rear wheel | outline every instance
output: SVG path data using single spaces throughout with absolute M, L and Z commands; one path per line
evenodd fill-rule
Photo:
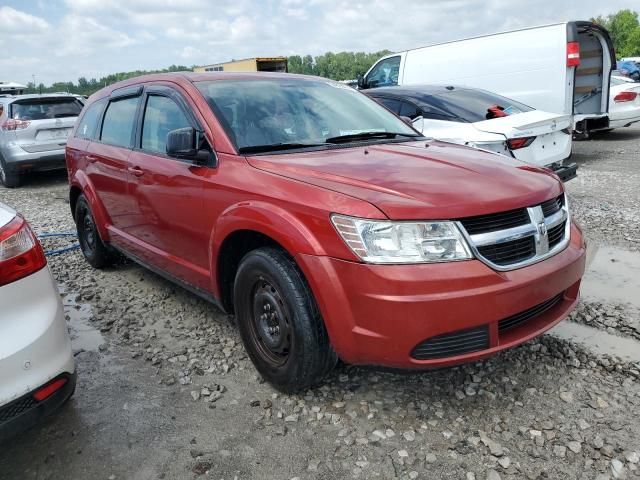
M 114 264 L 116 260 L 116 256 L 110 251 L 102 241 L 98 232 L 94 218 L 87 201 L 84 195 L 80 195 L 77 201 L 75 212 L 75 218 L 78 238 L 80 246 L 85 258 L 90 265 L 98 269 Z
M 21 178 L 18 174 L 9 172 L 6 166 L 4 159 L 0 156 L 0 182 L 8 188 L 14 188 L 19 186 Z
M 303 389 L 321 381 L 337 362 L 337 356 L 330 345 L 325 326 L 312 294 L 296 264 L 284 251 L 274 248 L 261 248 L 248 253 L 241 262 L 236 277 L 234 289 L 234 302 L 238 326 L 245 347 L 256 368 L 266 380 L 282 391 L 291 392 Z

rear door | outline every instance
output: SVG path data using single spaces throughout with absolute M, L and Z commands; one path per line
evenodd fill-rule
M 64 149 L 68 137 L 73 129 L 75 122 L 83 107 L 83 103 L 73 96 L 63 96 L 57 97 L 43 96 L 41 97 L 20 99 L 16 100 L 9 105 L 9 118 L 19 121 L 19 127 L 13 130 L 12 141 L 18 144 L 21 148 L 30 153 L 46 152 Z
M 210 230 L 205 226 L 211 224 L 203 219 L 207 216 L 202 199 L 203 173 L 208 167 L 195 165 L 189 161 L 169 157 L 166 153 L 167 134 L 172 130 L 188 127 L 202 130 L 192 107 L 181 93 L 168 85 L 154 85 L 146 88 L 138 123 L 134 150 L 130 158 L 129 183 L 133 204 L 134 220 L 126 231 L 131 242 L 130 250 L 145 262 L 154 265 L 192 285 L 208 290 L 210 286 L 210 271 L 208 247 Z
M 110 219 L 109 231 L 114 236 L 113 241 L 122 243 L 122 233 L 131 226 L 134 219 L 133 213 L 134 203 L 128 192 L 128 178 L 129 158 L 133 144 L 135 120 L 140 103 L 142 88 L 135 87 L 113 92 L 105 110 L 96 140 L 90 143 L 85 158 L 86 162 L 86 172 L 94 188 Z

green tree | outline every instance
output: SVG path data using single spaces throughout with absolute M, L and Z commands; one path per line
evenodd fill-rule
M 336 53 L 330 52 L 314 57 L 307 55 L 303 57 L 296 55 L 288 57 L 288 62 L 289 72 L 306 74 L 320 76 L 337 80 L 352 80 L 363 74 L 381 57 L 390 53 L 388 50 L 372 53 L 358 52 L 340 52 Z
M 632 56 L 636 56 L 640 55 L 640 25 L 637 12 L 626 9 L 605 17 L 601 16 L 591 19 L 595 22 L 605 27 L 608 31 L 613 41 L 616 52 L 617 58 Z

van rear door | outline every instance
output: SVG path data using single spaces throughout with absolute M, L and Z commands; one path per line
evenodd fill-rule
M 611 72 L 615 67 L 616 63 L 613 45 L 608 32 L 602 27 L 592 22 L 578 22 L 567 23 L 567 63 L 569 84 L 572 91 L 574 121 L 578 130 L 588 130 L 605 126 L 600 124 L 607 121 L 609 98 L 609 85 Z

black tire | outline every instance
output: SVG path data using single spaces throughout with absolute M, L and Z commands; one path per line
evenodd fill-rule
M 326 329 L 312 293 L 296 264 L 283 250 L 268 247 L 251 251 L 242 259 L 236 276 L 234 288 L 234 306 L 240 334 L 248 354 L 256 368 L 265 379 L 280 391 L 295 392 L 309 387 L 319 382 L 333 369 L 337 362 L 337 356 L 330 344 Z
M 2 157 L 0 157 L 0 181 L 5 187 L 10 188 L 15 188 L 19 186 L 21 182 L 21 178 L 18 174 L 7 171 L 6 163 Z
M 116 255 L 111 252 L 101 239 L 95 223 L 93 215 L 85 196 L 81 194 L 78 198 L 75 209 L 75 219 L 79 243 L 84 256 L 88 263 L 97 270 L 114 264 L 116 260 Z

